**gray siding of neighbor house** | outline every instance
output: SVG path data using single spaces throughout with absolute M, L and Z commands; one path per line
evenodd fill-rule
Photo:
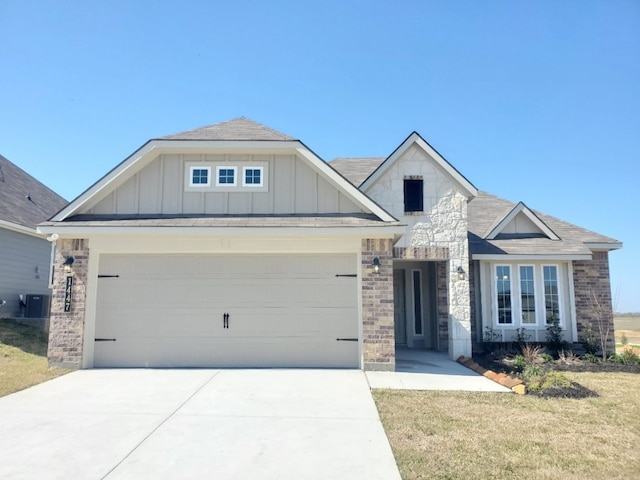
M 51 250 L 51 244 L 43 238 L 38 238 L 5 229 L 0 229 L 0 288 L 0 300 L 6 300 L 6 304 L 0 308 L 0 317 L 14 317 L 21 316 L 24 312 L 19 303 L 19 294 L 50 294 L 49 285 L 49 270 Z
M 162 154 L 109 195 L 82 213 L 95 214 L 310 214 L 363 212 L 362 208 L 356 205 L 325 180 L 302 159 L 294 155 L 194 155 Z M 198 162 L 220 162 L 230 166 L 249 165 L 255 161 L 259 165 L 268 164 L 266 175 L 268 190 L 251 192 L 239 188 L 238 191 L 189 191 L 185 186 L 186 167 Z

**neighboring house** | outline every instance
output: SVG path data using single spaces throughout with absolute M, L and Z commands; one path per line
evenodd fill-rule
M 21 317 L 25 315 L 28 302 L 30 316 L 39 317 L 48 312 L 48 301 L 50 293 L 50 283 L 51 245 L 44 236 L 36 231 L 36 225 L 47 219 L 67 204 L 65 200 L 34 178 L 0 155 L 0 246 L 0 318 L 11 317 Z
M 394 370 L 396 345 L 449 351 L 451 358 L 471 354 L 473 345 L 480 345 L 487 327 L 506 342 L 522 327 L 541 340 L 549 318 L 558 318 L 568 341 L 576 341 L 589 315 L 591 289 L 611 315 L 607 252 L 622 244 L 479 191 L 415 132 L 386 159 L 339 159 L 327 164 L 298 140 L 246 119 L 241 118 L 149 141 L 39 228 L 44 233 L 58 235 L 49 350 L 50 363 L 78 368 L 125 366 L 154 367 L 190 366 L 335 367 Z

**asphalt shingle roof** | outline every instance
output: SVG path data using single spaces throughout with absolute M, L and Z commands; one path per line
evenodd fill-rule
M 297 139 L 277 131 L 245 117 L 238 118 L 190 130 L 157 138 L 160 140 L 202 140 L 235 141 L 293 141 Z
M 385 161 L 385 157 L 372 157 L 368 158 L 337 158 L 328 163 L 337 171 L 354 185 L 358 187 Z
M 515 207 L 516 203 L 501 198 L 482 191 L 468 205 L 468 214 L 469 246 L 471 253 L 476 254 L 549 255 L 587 255 L 592 253 L 585 243 L 611 244 L 612 248 L 620 243 L 616 240 L 591 231 L 537 211 L 533 211 L 561 240 L 554 240 L 538 236 L 528 236 L 524 238 L 498 238 L 490 241 L 484 238 L 494 224 L 495 225 Z
M 0 219 L 9 222 L 32 228 L 41 222 L 47 219 L 67 205 L 67 201 L 40 182 L 15 165 L 0 154 Z

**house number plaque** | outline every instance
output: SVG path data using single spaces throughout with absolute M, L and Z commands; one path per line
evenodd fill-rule
M 71 276 L 67 276 L 66 279 L 65 297 L 64 302 L 64 312 L 70 312 L 71 308 L 72 299 L 72 295 L 73 277 Z

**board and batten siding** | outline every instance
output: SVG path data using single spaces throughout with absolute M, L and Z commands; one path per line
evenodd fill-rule
M 355 204 L 296 155 L 200 155 L 162 154 L 113 192 L 85 212 L 89 214 L 310 214 L 363 212 L 362 208 Z M 268 192 L 201 192 L 185 191 L 186 164 L 192 162 L 224 162 L 231 166 L 238 163 L 259 162 L 268 164 Z
M 24 310 L 19 306 L 19 294 L 41 294 L 46 295 L 50 294 L 49 285 L 49 270 L 51 254 L 51 244 L 43 238 L 39 238 L 0 228 L 0 286 L 0 301 L 5 300 L 6 304 L 0 307 L 0 317 L 11 317 L 22 316 Z

